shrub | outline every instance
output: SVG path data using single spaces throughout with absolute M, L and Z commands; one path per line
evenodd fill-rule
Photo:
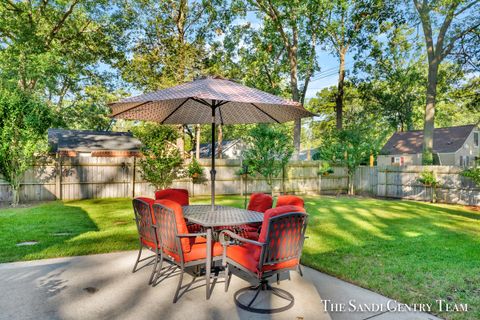
M 477 168 L 472 168 L 466 169 L 460 173 L 462 176 L 470 178 L 476 185 L 478 187 L 480 187 L 480 167 L 475 167 Z

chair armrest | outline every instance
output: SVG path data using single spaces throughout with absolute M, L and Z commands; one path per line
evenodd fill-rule
M 190 233 L 188 234 L 177 234 L 176 236 L 181 238 L 182 237 L 190 237 L 203 236 L 207 236 L 207 233 Z
M 266 244 L 260 242 L 249 239 L 244 238 L 228 230 L 223 230 L 225 231 L 221 231 L 219 235 L 220 242 L 222 245 L 223 246 L 228 245 L 223 236 L 226 235 L 227 235 L 231 238 L 235 239 L 241 242 L 248 243 L 258 246 L 262 247 Z
M 222 265 L 225 267 L 227 264 L 227 257 L 226 255 L 227 247 L 230 243 L 225 241 L 225 235 L 233 239 L 235 239 L 241 242 L 248 243 L 258 246 L 262 247 L 266 245 L 263 243 L 256 241 L 244 238 L 228 230 L 224 230 L 219 233 L 219 240 L 223 247 L 222 261 Z

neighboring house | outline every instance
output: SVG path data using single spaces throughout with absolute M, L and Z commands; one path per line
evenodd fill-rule
M 477 125 L 466 125 L 453 127 L 440 128 L 434 129 L 433 145 L 434 159 L 437 164 L 441 165 L 464 166 L 472 166 L 479 156 L 479 129 Z M 402 132 L 395 132 L 383 147 L 377 159 L 377 165 L 422 165 L 422 160 L 423 129 L 414 131 Z
M 302 150 L 299 152 L 298 159 L 302 161 L 311 160 L 315 159 L 318 152 L 318 148 L 311 148 L 313 149 Z
M 83 156 L 100 157 L 130 157 L 140 155 L 141 142 L 129 132 L 92 131 L 76 130 L 48 129 L 48 141 L 51 152 L 64 156 L 71 157 Z
M 240 139 L 235 139 L 237 140 L 232 140 L 222 141 L 222 159 L 237 159 L 241 158 L 241 153 L 245 150 L 245 146 L 244 142 Z M 207 159 L 211 158 L 212 147 L 211 143 L 200 144 L 200 158 Z M 218 153 L 218 141 L 215 145 L 215 149 Z

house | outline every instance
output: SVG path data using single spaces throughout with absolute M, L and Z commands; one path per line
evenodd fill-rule
M 78 130 L 48 129 L 48 141 L 51 152 L 60 155 L 70 157 L 84 156 L 99 157 L 130 157 L 140 155 L 141 142 L 129 132 L 92 131 Z
M 464 166 L 472 166 L 479 157 L 479 129 L 477 125 L 466 125 L 434 129 L 433 145 L 434 159 L 435 163 L 441 165 Z M 417 131 L 399 132 L 394 133 L 383 147 L 377 159 L 377 165 L 422 165 L 422 159 L 423 130 L 415 130 Z
M 240 139 L 233 140 L 226 140 L 222 141 L 222 159 L 237 159 L 241 158 L 241 153 L 245 150 L 245 146 L 244 142 Z M 200 145 L 200 158 L 207 159 L 211 158 L 212 147 L 212 143 L 205 143 Z M 218 141 L 215 144 L 215 149 L 218 153 Z
M 310 148 L 312 149 L 302 150 L 300 151 L 298 155 L 298 160 L 302 161 L 313 160 L 317 160 L 318 148 Z

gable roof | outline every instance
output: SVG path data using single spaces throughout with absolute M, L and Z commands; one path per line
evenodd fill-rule
M 433 144 L 433 153 L 451 153 L 455 152 L 462 147 L 471 132 L 477 125 L 468 125 L 452 127 L 440 128 L 434 129 Z M 422 153 L 423 135 L 423 130 L 414 130 L 416 131 L 398 132 L 394 133 L 383 147 L 380 153 L 384 155 L 395 154 L 413 154 Z
M 210 158 L 211 156 L 212 148 L 212 144 L 210 143 L 204 143 L 200 144 L 200 158 Z M 225 154 L 226 151 L 235 146 L 239 143 L 241 144 L 243 143 L 241 139 L 236 139 L 234 140 L 223 140 L 222 143 L 222 154 Z M 217 153 L 218 151 L 218 140 L 215 144 L 215 149 Z
M 87 152 L 98 151 L 124 151 L 139 152 L 141 147 L 141 142 L 129 132 L 92 131 L 80 130 L 48 129 L 48 141 L 51 148 L 52 152 L 65 151 Z

